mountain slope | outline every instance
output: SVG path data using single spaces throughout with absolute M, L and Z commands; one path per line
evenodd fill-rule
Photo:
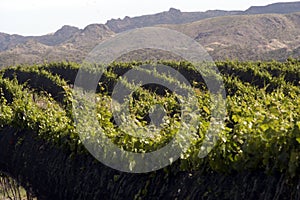
M 152 15 L 146 15 L 137 17 L 129 18 L 131 17 L 126 17 L 123 19 L 112 19 L 107 21 L 106 25 L 112 30 L 117 33 L 136 28 L 147 27 L 156 25 L 161 24 L 180 24 L 192 22 L 197 21 L 208 18 L 222 16 L 239 14 L 241 12 L 239 11 L 223 11 L 219 10 L 202 12 L 181 12 L 181 11 L 177 9 L 171 8 L 170 10 L 165 12 L 159 13 Z
M 250 15 L 218 17 L 185 24 L 169 25 L 158 25 L 181 32 L 193 38 L 205 47 L 214 60 L 223 60 L 227 58 L 243 60 L 269 60 L 273 59 L 278 60 L 284 60 L 289 56 L 300 57 L 300 13 L 284 15 L 278 14 Z M 46 45 L 34 40 L 30 40 L 6 51 L 0 52 L 0 64 L 3 66 L 24 63 L 40 63 L 45 61 L 54 61 L 67 60 L 79 62 L 83 60 L 85 56 L 91 50 L 101 41 L 114 35 L 114 34 L 106 25 L 96 24 L 88 26 L 84 29 L 77 32 L 69 39 L 57 45 L 53 46 Z M 146 56 L 140 55 L 139 58 L 143 58 Z
M 286 2 L 284 3 L 276 3 L 265 6 L 253 6 L 248 9 L 243 13 L 246 14 L 266 14 L 271 13 L 276 14 L 274 13 L 281 14 L 286 14 L 300 11 L 300 2 Z
M 50 34 L 38 37 L 27 37 L 30 39 L 34 39 L 41 43 L 46 45 L 53 46 L 60 44 L 66 41 L 72 37 L 74 36 L 72 35 L 79 33 L 81 30 L 79 28 L 71 26 L 65 25 L 64 26 L 53 34 Z
M 0 33 L 0 51 L 8 50 L 9 49 L 14 47 L 19 44 L 23 44 L 31 40 L 34 40 L 42 44 L 44 44 L 50 46 L 54 46 L 64 42 L 73 36 L 75 33 L 80 32 L 79 28 L 66 25 L 60 29 L 53 34 L 49 34 L 41 36 L 24 36 L 13 34 L 15 35 L 4 34 L 6 33 Z
M 284 59 L 289 55 L 296 56 L 294 57 L 300 56 L 295 50 L 300 47 L 300 13 L 293 13 L 295 14 L 283 15 L 278 14 L 258 15 L 230 16 L 203 20 L 187 24 L 179 25 L 164 25 L 164 27 L 170 28 L 184 33 L 197 40 L 200 44 L 204 46 L 214 59 L 236 58 L 241 60 L 254 59 L 261 59 L 268 60 L 272 59 L 279 60 Z M 266 58 L 265 55 L 269 55 Z
M 18 44 L 23 43 L 27 41 L 26 37 L 22 37 L 24 36 L 13 34 L 15 35 L 11 35 L 4 33 L 0 33 L 0 51 L 3 51 L 15 46 Z
M 185 33 L 203 45 L 214 59 L 221 60 L 228 58 L 232 58 L 242 60 L 268 60 L 272 59 L 279 60 L 285 60 L 288 56 L 292 56 L 296 57 L 300 56 L 300 20 L 299 13 L 285 14 L 260 14 L 262 13 L 273 12 L 290 13 L 300 9 L 300 2 L 295 2 L 291 3 L 280 3 L 259 7 L 252 7 L 245 11 L 219 11 L 193 12 L 182 12 L 173 8 L 166 12 L 144 16 L 114 20 L 109 20 L 106 25 L 100 24 L 93 24 L 89 25 L 82 30 L 76 27 L 68 26 L 64 26 L 55 33 L 41 36 L 29 36 L 11 35 L 0 32 L 0 67 L 24 63 L 32 64 L 47 61 L 56 61 L 67 60 L 79 62 L 82 61 L 89 51 L 102 41 L 113 36 L 117 32 L 139 27 L 152 26 L 161 26 L 169 28 Z M 158 52 L 152 52 L 153 55 L 158 55 Z M 139 58 L 145 58 L 142 54 Z
M 37 37 L 26 37 L 22 38 L 22 42 L 4 51 L 0 52 L 0 66 L 16 65 L 23 63 L 31 64 L 36 63 L 41 63 L 45 61 L 57 61 L 68 60 L 72 61 L 79 62 L 83 60 L 85 55 L 90 51 L 98 44 L 103 40 L 115 34 L 107 26 L 100 24 L 91 24 L 82 30 L 73 27 L 67 26 L 62 27 L 61 29 L 52 35 L 41 36 Z
M 124 19 L 112 19 L 107 21 L 106 25 L 112 30 L 117 33 L 135 28 L 147 27 L 162 24 L 180 24 L 193 22 L 209 18 L 224 16 L 238 15 L 261 14 L 271 14 L 269 13 L 278 14 L 287 14 L 295 12 L 300 12 L 300 1 L 298 2 L 277 3 L 264 6 L 255 6 L 251 7 L 245 11 L 231 11 L 215 10 L 211 10 L 204 12 L 182 12 L 179 10 L 172 8 L 168 11 L 151 15 L 147 15 L 136 17 L 131 18 L 126 16 Z

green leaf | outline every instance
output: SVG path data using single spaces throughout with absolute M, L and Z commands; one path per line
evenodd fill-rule
M 265 130 L 269 129 L 269 125 L 267 124 L 262 124 L 260 127 L 262 131 L 267 131 Z
M 210 114 L 210 111 L 208 107 L 204 106 L 203 105 L 203 110 L 208 114 Z
M 236 115 L 232 115 L 232 119 L 234 122 L 238 122 L 239 120 L 238 121 L 238 116 Z
M 299 121 L 295 123 L 297 124 L 297 125 L 300 130 L 300 121 Z

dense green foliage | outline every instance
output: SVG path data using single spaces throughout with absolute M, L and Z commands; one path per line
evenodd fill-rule
M 227 106 L 226 123 L 219 135 L 220 139 L 210 153 L 203 159 L 198 158 L 199 149 L 209 126 L 211 117 L 211 104 L 210 100 L 211 92 L 207 91 L 201 75 L 195 71 L 191 64 L 184 62 L 161 62 L 177 70 L 190 81 L 198 101 L 199 111 L 198 119 L 201 125 L 197 131 L 197 135 L 193 135 L 192 146 L 184 151 L 179 162 L 181 170 L 193 170 L 205 167 L 209 170 L 220 171 L 226 173 L 237 171 L 262 169 L 269 173 L 281 172 L 286 173 L 292 177 L 300 175 L 300 61 L 289 59 L 284 63 L 274 62 L 247 62 L 243 63 L 232 61 L 215 63 L 221 73 L 225 87 Z M 0 85 L 0 129 L 6 126 L 13 126 L 19 129 L 34 130 L 38 132 L 40 137 L 64 148 L 70 149 L 75 153 L 87 153 L 76 131 L 72 115 L 72 87 L 80 65 L 73 63 L 52 63 L 47 65 L 35 66 L 22 66 L 6 69 L 1 72 Z M 142 127 L 150 124 L 148 114 L 152 105 L 160 104 L 166 111 L 166 120 L 159 135 L 144 139 L 132 136 L 121 129 L 114 122 L 110 107 L 112 89 L 119 77 L 132 68 L 142 64 L 137 62 L 131 63 L 114 63 L 104 74 L 97 89 L 97 119 L 109 138 L 116 144 L 128 151 L 137 152 L 148 152 L 159 148 L 166 144 L 176 133 L 180 127 L 180 109 L 174 93 L 161 91 L 156 86 L 144 87 L 136 90 L 129 100 L 131 114 L 136 124 Z M 175 83 L 176 79 L 156 72 L 156 77 Z M 94 73 L 87 68 L 87 73 Z

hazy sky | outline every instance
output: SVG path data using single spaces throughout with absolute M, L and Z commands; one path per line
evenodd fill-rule
M 11 34 L 34 35 L 39 35 L 54 32 L 64 25 L 71 25 L 83 28 L 87 25 L 93 23 L 103 23 L 112 18 L 124 18 L 126 15 L 131 17 L 145 14 L 150 14 L 168 10 L 171 7 L 179 9 L 182 11 L 205 11 L 211 9 L 236 10 L 244 10 L 253 5 L 266 5 L 271 3 L 294 1 L 292 0 L 209 0 L 204 1 L 199 0 L 0 0 L 0 32 L 10 33 Z

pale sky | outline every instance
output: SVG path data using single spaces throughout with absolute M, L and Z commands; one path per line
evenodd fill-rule
M 182 11 L 203 11 L 216 9 L 229 10 L 244 10 L 251 6 L 265 5 L 277 2 L 288 2 L 294 0 L 210 0 L 206 1 L 196 0 L 0 0 L 0 32 L 3 32 L 11 34 L 32 35 L 40 35 L 54 32 L 64 25 L 70 25 L 82 28 L 92 23 L 103 23 L 112 18 L 123 18 L 127 16 L 133 17 L 145 14 L 153 14 L 158 12 L 167 11 L 171 7 L 179 9 Z

